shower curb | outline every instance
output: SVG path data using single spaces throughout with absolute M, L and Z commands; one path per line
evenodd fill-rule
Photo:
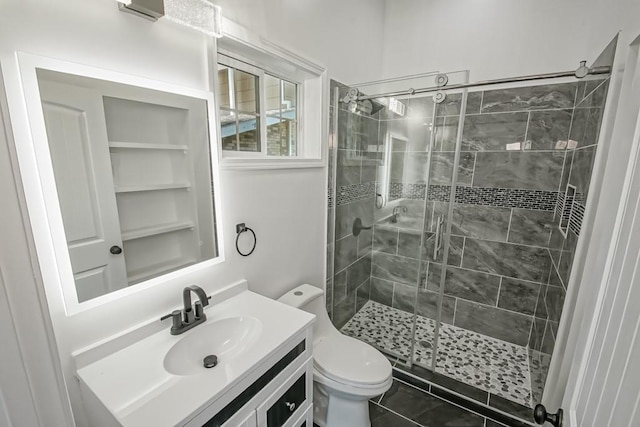
M 403 367 L 393 366 L 393 378 L 409 384 L 425 392 L 482 416 L 511 427 L 534 427 L 537 425 L 532 423 L 474 400 L 463 395 L 452 391 L 438 384 L 419 377 L 402 369 Z

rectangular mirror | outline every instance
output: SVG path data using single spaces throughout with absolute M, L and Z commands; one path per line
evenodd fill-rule
M 46 134 L 46 143 L 34 137 L 35 152 L 48 152 L 68 254 L 75 294 L 64 298 L 81 304 L 114 292 L 137 286 L 150 280 L 219 256 L 214 195 L 214 167 L 217 163 L 210 139 L 209 107 L 207 96 L 197 97 L 41 68 L 34 67 L 40 106 L 39 116 Z M 48 171 L 39 170 L 43 181 Z M 55 228 L 55 217 L 48 220 Z M 55 254 L 57 263 L 65 262 Z

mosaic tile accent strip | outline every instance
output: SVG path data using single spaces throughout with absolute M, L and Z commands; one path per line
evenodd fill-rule
M 442 324 L 439 342 L 439 351 L 436 364 L 436 372 L 531 408 L 531 384 L 528 352 L 527 348 L 501 341 L 461 328 L 446 324 Z M 368 343 L 382 350 L 406 359 L 410 358 L 412 319 L 412 314 L 370 301 L 342 328 L 342 332 Z M 412 360 L 421 365 L 430 366 L 433 344 L 435 321 L 421 316 L 416 316 L 416 341 Z
M 390 200 L 395 200 L 400 198 L 411 199 L 417 200 L 426 198 L 425 197 L 426 184 L 412 184 L 394 183 L 390 183 L 389 190 Z
M 455 203 L 487 206 L 552 211 L 556 210 L 560 192 L 554 191 L 482 187 L 456 186 Z M 395 200 L 401 198 L 419 200 L 425 197 L 426 184 L 409 184 L 391 183 L 390 188 L 390 200 Z M 444 185 L 431 185 L 427 195 L 429 201 L 449 202 L 451 186 Z
M 455 199 L 456 203 L 500 207 L 529 209 L 536 210 L 553 211 L 557 202 L 558 192 L 553 191 L 518 189 L 457 186 L 456 189 Z M 442 201 L 449 202 L 450 186 L 439 186 L 433 185 L 429 187 L 428 200 Z
M 327 204 L 329 209 L 331 209 L 333 207 L 334 201 L 333 190 L 332 188 L 328 188 L 327 191 Z
M 555 213 L 557 217 L 561 217 L 562 215 L 562 211 L 564 206 L 565 194 L 564 192 L 558 192 L 558 197 L 556 203 L 555 209 Z
M 579 237 L 585 212 L 585 206 L 576 200 L 573 204 L 569 221 L 569 226 L 572 231 Z
M 338 206 L 356 201 L 372 198 L 375 196 L 376 184 L 374 181 L 344 186 L 342 186 L 337 189 L 336 205 Z

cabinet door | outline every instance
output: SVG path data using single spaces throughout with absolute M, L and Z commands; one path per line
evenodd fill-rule
M 102 99 L 97 91 L 56 82 L 40 81 L 40 88 L 45 122 L 63 220 L 79 302 L 128 286 L 123 253 L 112 253 L 112 246 L 122 248 L 119 222 L 112 175 Z M 113 252 L 119 251 L 114 247 Z

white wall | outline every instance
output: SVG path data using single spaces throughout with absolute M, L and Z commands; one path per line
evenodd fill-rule
M 367 81 L 378 79 L 382 65 L 381 56 L 382 28 L 385 17 L 383 13 L 384 0 L 217 0 L 213 2 L 223 7 L 223 15 L 263 35 L 270 40 L 284 46 L 327 67 L 331 78 L 344 82 Z
M 70 353 L 145 320 L 157 318 L 179 305 L 181 288 L 187 282 L 198 283 L 209 292 L 242 278 L 248 279 L 251 289 L 268 296 L 275 297 L 297 284 L 306 282 L 322 286 L 324 279 L 326 192 L 326 170 L 322 168 L 268 171 L 223 171 L 221 175 L 222 210 L 225 233 L 226 262 L 176 283 L 168 283 L 73 316 L 66 316 L 60 295 L 49 291 L 48 298 L 59 350 L 76 415 L 80 417 L 77 392 Z M 21 92 L 15 51 L 21 51 L 141 76 L 203 90 L 208 90 L 207 41 L 204 36 L 163 21 L 152 23 L 119 11 L 114 0 L 3 0 L 0 4 L 0 59 L 6 84 L 16 145 L 30 144 L 29 128 Z M 359 74 L 375 77 L 376 55 L 362 53 L 380 45 L 380 33 L 366 34 L 371 23 L 382 23 L 382 3 L 360 0 L 344 5 L 338 0 L 332 0 L 330 8 L 326 2 L 260 1 L 223 3 L 223 15 L 237 19 L 252 30 L 329 68 L 329 76 L 347 80 Z M 253 256 L 244 259 L 234 252 L 234 223 L 245 222 L 257 232 L 258 246 Z M 33 310 L 35 306 L 23 300 L 15 310 Z M 372 10 L 364 19 L 354 15 L 358 8 Z M 330 25 L 334 16 L 340 17 L 341 26 Z M 35 184 L 34 177 L 26 176 L 25 186 Z M 23 283 L 8 283 L 7 287 L 20 287 Z M 362 46 L 372 36 L 377 42 Z
M 640 31 L 640 24 L 637 18 L 640 13 L 640 3 L 635 0 L 524 0 L 518 1 L 492 0 L 402 0 L 386 0 L 385 5 L 385 21 L 382 55 L 384 62 L 382 73 L 385 78 L 435 71 L 447 72 L 465 69 L 471 70 L 470 81 L 575 69 L 581 59 L 593 61 L 620 29 L 626 30 L 626 40 L 631 40 L 631 33 Z

